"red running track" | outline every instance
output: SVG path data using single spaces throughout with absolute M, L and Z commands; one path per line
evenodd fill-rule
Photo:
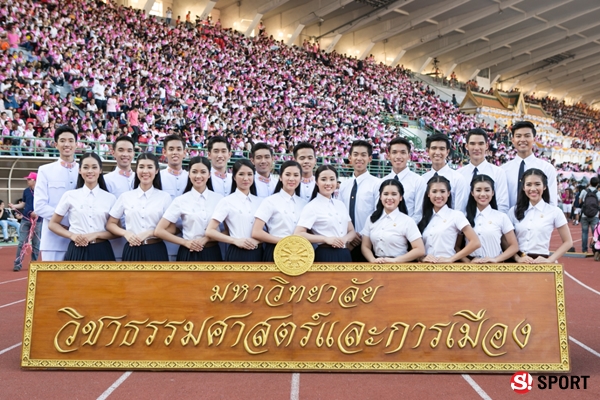
M 177 398 L 192 399 L 397 399 L 545 399 L 600 399 L 600 262 L 594 262 L 592 258 L 562 258 L 565 268 L 565 287 L 572 370 L 571 375 L 589 375 L 587 390 L 560 390 L 557 385 L 551 390 L 541 390 L 536 387 L 537 381 L 534 375 L 534 389 L 522 397 L 511 390 L 510 375 L 410 374 L 303 373 L 181 372 L 33 371 L 20 370 L 20 358 L 25 302 L 27 268 L 20 272 L 12 272 L 12 264 L 16 248 L 12 246 L 0 248 L 0 320 L 0 399 L 163 399 Z M 579 226 L 570 226 L 576 249 L 581 251 L 581 230 Z M 561 240 L 555 234 L 551 248 L 556 248 Z

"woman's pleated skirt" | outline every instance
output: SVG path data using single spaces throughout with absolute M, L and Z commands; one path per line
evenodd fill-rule
M 327 246 L 318 246 L 315 252 L 315 263 L 351 263 L 352 259 L 350 251 L 346 248 L 334 248 Z
M 263 262 L 274 262 L 274 250 L 276 246 L 276 244 L 268 243 L 264 243 L 263 256 Z
M 165 242 L 161 241 L 157 243 L 135 246 L 130 246 L 128 242 L 124 245 L 122 260 L 125 261 L 136 261 L 140 262 L 151 261 L 169 261 L 169 258 Z
M 64 260 L 65 261 L 115 261 L 115 256 L 109 241 L 103 241 L 98 243 L 88 244 L 88 246 L 76 246 L 74 242 L 70 241 Z
M 180 246 L 178 251 L 176 260 L 184 262 L 219 262 L 223 261 L 221 254 L 221 251 L 218 245 L 206 248 L 199 252 L 192 252 L 184 246 Z
M 261 245 L 256 249 L 250 250 L 242 249 L 234 245 L 230 245 L 227 250 L 225 261 L 232 262 L 263 262 L 263 249 Z

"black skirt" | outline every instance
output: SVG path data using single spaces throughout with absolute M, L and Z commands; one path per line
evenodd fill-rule
M 70 241 L 64 260 L 65 261 L 115 261 L 115 256 L 109 241 L 105 241 L 87 245 L 89 246 L 76 246 L 74 242 Z
M 319 246 L 315 251 L 315 263 L 351 263 L 352 259 L 350 251 L 346 248 L 336 248 Z
M 221 251 L 218 245 L 210 247 L 206 248 L 205 247 L 203 251 L 197 252 L 196 251 L 192 252 L 184 246 L 180 246 L 177 255 L 176 261 L 189 262 L 219 262 L 223 261 L 221 254 Z
M 268 263 L 274 262 L 274 250 L 276 246 L 275 244 L 269 243 L 264 243 L 263 258 L 263 262 L 270 262 Z
M 161 242 L 131 247 L 128 242 L 125 245 L 123 251 L 122 261 L 135 261 L 139 262 L 152 261 L 169 261 L 169 256 L 165 244 L 162 240 Z
M 227 250 L 225 261 L 232 262 L 262 262 L 263 258 L 263 249 L 261 245 L 256 250 L 250 250 L 242 249 L 234 245 L 230 245 Z

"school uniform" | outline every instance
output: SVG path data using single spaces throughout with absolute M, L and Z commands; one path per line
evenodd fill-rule
M 216 205 L 224 197 L 207 189 L 201 194 L 193 188 L 189 192 L 185 193 L 180 196 L 175 198 L 171 204 L 164 213 L 163 218 L 174 224 L 181 220 L 182 228 L 182 237 L 187 240 L 191 240 L 201 238 L 205 236 L 206 227 L 210 221 Z M 184 246 L 179 246 L 177 254 L 176 261 L 191 261 L 204 262 L 223 261 L 220 250 L 216 241 L 208 241 L 201 252 L 192 252 Z
M 420 196 L 421 200 L 421 208 L 422 206 L 422 202 L 426 192 L 427 187 L 427 183 L 436 173 L 439 175 L 444 177 L 449 180 L 451 186 L 452 204 L 452 208 L 461 212 L 465 212 L 470 190 L 469 184 L 460 173 L 450 167 L 447 163 L 444 167 L 437 171 L 432 169 L 422 176 L 422 178 L 425 184 L 423 191 Z
M 219 194 L 224 197 L 228 196 L 231 192 L 232 180 L 232 174 L 228 172 L 222 174 L 215 170 L 216 169 L 211 169 L 211 180 L 214 192 Z
M 124 215 L 126 227 L 128 231 L 138 234 L 155 228 L 167 209 L 171 202 L 171 198 L 169 194 L 152 187 L 145 192 L 139 187 L 121 195 L 113 206 L 110 211 L 110 216 L 120 220 Z M 145 239 L 142 245 L 132 247 L 126 242 L 122 257 L 123 261 L 168 261 L 169 259 L 165 244 L 162 240 L 152 237 Z
M 69 215 L 69 232 L 77 234 L 84 234 L 105 231 L 110 209 L 117 200 L 115 196 L 103 190 L 98 185 L 91 190 L 85 186 L 81 188 L 64 193 L 56 207 L 55 213 L 61 216 Z M 115 257 L 110 242 L 105 239 L 97 239 L 86 246 L 77 247 L 73 241 L 70 240 L 64 260 L 67 261 L 115 261 Z
M 312 176 L 309 178 L 301 178 L 300 189 L 300 197 L 306 201 L 307 203 L 311 201 L 311 199 L 316 183 L 315 178 L 316 177 Z
M 282 190 L 281 191 L 268 197 L 262 201 L 255 214 L 255 218 L 262 220 L 266 224 L 267 230 L 272 236 L 283 238 L 293 234 L 301 214 L 302 210 L 307 204 L 305 200 L 296 195 L 291 196 Z M 265 243 L 264 247 L 263 262 L 274 262 L 273 255 L 275 244 L 269 243 Z
M 135 176 L 135 172 L 131 170 L 127 171 L 123 171 L 117 167 L 111 172 L 103 176 L 109 193 L 113 194 L 117 199 L 124 193 L 132 190 L 133 188 Z M 126 240 L 123 236 L 110 241 L 115 257 L 115 261 L 121 261 L 123 250 Z M 126 228 L 124 218 L 121 222 L 124 229 Z
M 68 163 L 62 160 L 41 166 L 38 170 L 34 201 L 34 210 L 39 216 L 43 218 L 43 222 L 40 246 L 43 261 L 63 261 L 70 240 L 55 234 L 48 229 L 48 225 L 57 205 L 63 194 L 69 190 L 75 189 L 77 181 L 79 168 L 78 164 L 75 162 Z M 66 215 L 61 222 L 62 225 L 69 226 L 68 214 Z
M 408 216 L 412 218 L 417 223 L 422 219 L 422 205 L 423 199 L 422 195 L 426 190 L 426 183 L 421 176 L 413 172 L 407 167 L 396 175 L 393 171 L 382 179 L 384 180 L 393 179 L 398 180 L 402 185 L 404 189 L 404 194 L 403 198 L 407 208 Z
M 462 212 L 449 208 L 446 204 L 438 212 L 434 212 L 432 218 L 422 234 L 426 252 L 427 255 L 433 255 L 437 257 L 451 257 L 456 254 L 455 249 L 456 241 L 458 236 L 467 225 L 470 225 L 464 214 Z
M 519 171 L 523 162 L 524 166 L 523 171 L 533 168 L 541 169 L 547 177 L 548 181 L 548 189 L 550 197 L 550 205 L 555 206 L 558 204 L 557 200 L 558 192 L 556 174 L 556 170 L 553 165 L 543 160 L 537 159 L 533 153 L 525 159 L 521 159 L 517 154 L 514 159 L 505 164 L 501 167 L 505 172 L 507 179 L 507 183 L 509 198 L 509 207 L 515 207 L 518 195 L 518 185 Z
M 515 232 L 519 246 L 519 250 L 534 258 L 540 255 L 545 257 L 549 256 L 551 235 L 555 228 L 559 228 L 567 224 L 566 218 L 561 210 L 557 207 L 540 200 L 535 206 L 530 204 L 524 215 L 522 220 L 518 221 L 514 213 L 515 207 L 509 210 L 508 216 L 515 228 Z
M 312 230 L 313 234 L 329 237 L 344 237 L 348 232 L 348 223 L 351 222 L 347 209 L 343 202 L 334 198 L 329 199 L 319 193 L 318 192 L 317 196 L 304 207 L 300 216 L 297 226 L 303 227 L 308 230 Z M 324 243 L 319 243 L 315 251 L 315 262 L 339 262 L 348 263 L 353 261 L 350 252 L 347 248 L 337 249 L 330 246 Z
M 255 217 L 254 216 L 262 200 L 256 196 L 250 194 L 247 196 L 237 189 L 234 193 L 220 200 L 213 213 L 212 218 L 220 223 L 225 223 L 229 230 L 230 237 L 235 238 L 252 238 L 252 229 Z M 240 262 L 262 262 L 263 247 L 259 245 L 257 249 L 251 250 L 241 249 L 234 245 L 230 245 L 227 249 L 225 261 Z
M 254 181 L 256 188 L 257 193 L 257 197 L 264 198 L 271 196 L 274 192 L 278 179 L 271 174 L 269 178 L 265 178 L 257 173 L 255 173 L 255 177 Z
M 172 200 L 179 196 L 181 196 L 187 185 L 188 179 L 188 172 L 182 169 L 178 171 L 168 168 L 160 171 L 161 178 L 162 190 L 170 195 Z M 175 261 L 179 250 L 179 245 L 171 242 L 165 241 L 170 261 Z M 181 221 L 177 222 L 177 227 L 181 229 Z
M 384 211 L 379 219 L 372 223 L 369 216 L 360 234 L 369 238 L 372 244 L 374 256 L 378 258 L 384 257 L 388 257 L 392 258 L 404 255 L 408 252 L 408 245 L 422 236 L 414 220 L 397 209 L 388 214 Z
M 470 256 L 474 258 L 479 258 L 488 257 L 493 258 L 498 256 L 503 253 L 501 242 L 502 236 L 515 229 L 508 216 L 504 213 L 494 209 L 489 205 L 481 212 L 478 208 L 476 212 L 474 230 L 480 241 L 481 247 L 474 251 Z
M 491 164 L 485 160 L 477 166 L 475 166 L 471 163 L 459 169 L 458 171 L 463 177 L 469 186 L 472 180 L 476 175 L 480 175 L 482 174 L 487 175 L 494 180 L 494 189 L 498 210 L 503 213 L 508 212 L 509 206 L 507 179 L 505 171 L 501 168 Z
M 381 181 L 367 172 L 357 177 L 353 176 L 352 178 L 345 181 L 340 185 L 339 194 L 339 198 L 344 204 L 349 212 L 350 217 L 356 232 L 361 232 L 364 226 L 365 221 L 375 210 L 379 197 L 379 189 Z M 355 262 L 367 262 L 362 253 L 359 245 L 358 246 L 352 250 L 352 260 Z M 354 202 L 354 216 L 352 213 L 352 202 Z M 356 191 L 353 190 L 356 185 Z

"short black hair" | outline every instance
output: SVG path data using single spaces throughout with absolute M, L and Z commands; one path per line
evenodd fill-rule
M 251 148 L 250 157 L 254 159 L 255 152 L 259 150 L 268 150 L 272 157 L 274 153 L 272 147 L 270 146 L 266 143 L 262 142 L 258 142 Z
M 429 149 L 431 145 L 432 142 L 436 142 L 441 141 L 445 142 L 446 146 L 448 150 L 451 148 L 451 143 L 449 137 L 446 135 L 441 133 L 437 133 L 427 137 L 426 142 L 426 148 Z
M 54 133 L 54 141 L 57 142 L 60 136 L 61 135 L 65 133 L 71 133 L 74 137 L 76 142 L 77 140 L 77 134 L 75 130 L 71 127 L 67 125 L 64 125 L 57 128 Z
M 519 121 L 517 122 L 511 126 L 511 136 L 514 136 L 515 132 L 517 129 L 526 128 L 530 128 L 532 131 L 534 138 L 536 135 L 536 131 L 535 126 L 532 122 L 528 121 Z
M 468 131 L 466 138 L 466 143 L 468 143 L 471 136 L 477 135 L 479 136 L 483 136 L 486 143 L 488 143 L 488 135 L 486 131 L 484 129 L 480 128 L 476 128 Z
M 351 154 L 354 148 L 357 147 L 363 147 L 367 148 L 368 155 L 372 157 L 373 150 L 373 146 L 368 142 L 364 140 L 356 140 L 354 141 L 353 141 L 350 147 L 349 154 Z
M 597 176 L 593 176 L 590 181 L 590 185 L 593 187 L 598 187 L 598 186 L 600 182 L 599 178 Z
M 122 136 L 117 137 L 112 146 L 113 148 L 113 150 L 115 150 L 118 142 L 123 141 L 127 141 L 132 144 L 132 145 L 135 150 L 135 143 L 133 139 L 129 136 L 125 135 L 120 135 Z
M 302 149 L 310 149 L 315 153 L 316 153 L 315 148 L 311 143 L 304 141 L 302 142 L 300 142 L 294 146 L 293 151 L 292 150 L 294 158 L 298 157 L 297 156 L 297 152 Z
M 390 141 L 387 147 L 388 154 L 391 150 L 391 147 L 398 144 L 407 146 L 408 152 L 412 151 L 411 150 L 412 145 L 409 140 L 403 137 L 396 137 Z
M 227 147 L 228 151 L 231 151 L 231 145 L 227 139 L 225 137 L 221 136 L 212 136 L 214 137 L 210 137 L 207 144 L 207 148 L 210 153 L 215 143 L 225 143 Z
M 175 134 L 174 134 L 166 136 L 163 140 L 163 147 L 166 148 L 169 141 L 179 141 L 181 142 L 184 149 L 186 148 L 186 143 L 182 136 Z

